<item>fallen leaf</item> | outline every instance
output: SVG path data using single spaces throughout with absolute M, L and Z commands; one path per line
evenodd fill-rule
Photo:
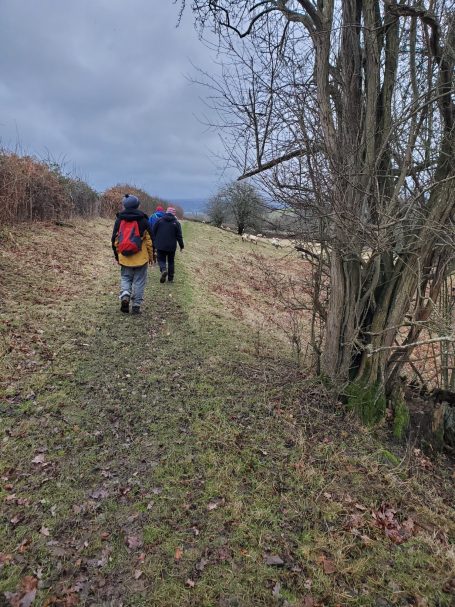
M 314 599 L 312 597 L 308 596 L 307 595 L 299 605 L 299 607 L 316 607 L 316 603 Z
M 188 578 L 185 583 L 188 587 L 193 588 L 195 587 L 195 582 L 191 579 Z
M 267 565 L 272 566 L 282 566 L 284 565 L 284 561 L 277 555 L 264 555 L 264 560 Z
M 217 560 L 222 562 L 227 560 L 231 558 L 231 553 L 230 549 L 225 546 L 221 546 L 216 552 L 216 558 Z
M 16 514 L 11 520 L 10 518 L 10 522 L 13 526 L 17 526 L 19 524 L 23 517 L 21 514 Z
M 44 526 L 42 526 L 41 530 L 40 528 L 40 533 L 45 536 L 48 537 L 50 534 L 50 532 L 48 528 Z
M 19 590 L 15 593 L 5 592 L 4 595 L 9 602 L 11 607 L 30 607 L 34 601 L 36 596 L 38 583 L 38 579 L 31 576 L 25 576 L 22 580 Z
M 367 509 L 368 508 L 362 505 L 363 504 L 356 503 L 355 506 L 355 508 L 361 511 L 366 511 Z
M 323 563 L 323 567 L 324 573 L 328 574 L 332 574 L 336 572 L 336 568 L 334 562 L 329 559 L 325 559 Z
M 336 568 L 334 562 L 330 559 L 324 555 L 321 555 L 317 560 L 319 561 L 318 562 L 322 564 L 323 569 L 324 573 L 328 575 L 336 572 Z
M 0 569 L 5 565 L 9 564 L 12 560 L 13 559 L 12 554 L 10 554 L 0 553 Z
M 278 598 L 280 597 L 281 589 L 281 583 L 277 581 L 272 591 L 272 596 L 276 598 Z
M 141 547 L 143 544 L 142 540 L 137 536 L 131 535 L 133 536 L 128 536 L 126 540 L 127 546 L 131 549 L 135 549 Z
M 36 464 L 43 464 L 45 461 L 45 455 L 42 453 L 39 454 L 33 458 L 31 463 Z
M 203 571 L 205 567 L 209 562 L 209 561 L 207 558 L 203 557 L 196 565 L 196 569 L 201 572 Z
M 134 573 L 134 577 L 137 581 L 143 574 L 144 573 L 140 570 L 136 569 Z
M 108 497 L 109 495 L 108 491 L 102 488 L 99 488 L 91 493 L 90 496 L 93 499 L 104 499 Z
M 399 530 L 386 528 L 385 531 L 386 536 L 394 543 L 398 545 L 403 543 L 407 538 L 401 534 L 400 534 Z
M 356 514 L 351 514 L 349 519 L 347 523 L 345 524 L 345 528 L 352 531 L 364 526 L 364 521 L 361 514 L 355 513 Z
M 102 541 L 106 541 L 110 536 L 111 535 L 107 532 L 102 532 L 100 536 L 100 537 Z
M 16 549 L 20 554 L 24 554 L 30 545 L 31 544 L 31 540 L 29 539 L 24 539 L 21 543 Z
M 415 524 L 412 518 L 409 518 L 405 520 L 402 525 L 405 530 L 410 534 L 412 535 L 413 532 L 415 528 Z
M 111 550 L 109 547 L 103 550 L 100 558 L 90 559 L 87 562 L 88 565 L 92 567 L 103 567 L 108 563 Z
M 175 560 L 180 560 L 182 558 L 183 554 L 183 549 L 182 549 L 179 547 L 177 547 L 176 551 L 175 549 L 175 554 L 174 556 Z

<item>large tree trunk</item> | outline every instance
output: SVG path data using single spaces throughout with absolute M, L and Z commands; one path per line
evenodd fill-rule
M 334 241 L 330 267 L 330 293 L 322 367 L 324 373 L 333 379 L 352 383 L 349 389 L 365 420 L 380 418 L 385 405 L 384 394 L 393 392 L 393 387 L 407 356 L 394 356 L 398 334 L 407 313 L 418 296 L 418 287 L 429 286 L 432 298 L 426 302 L 419 319 L 428 318 L 441 284 L 442 274 L 434 271 L 435 247 L 442 228 L 453 215 L 454 203 L 450 195 L 450 181 L 454 176 L 454 130 L 452 126 L 452 108 L 443 95 L 440 104 L 445 123 L 445 134 L 440 149 L 438 166 L 434 178 L 434 186 L 425 208 L 420 209 L 421 221 L 403 237 L 402 254 L 383 252 L 363 271 L 361 261 L 361 247 L 356 251 L 355 239 L 348 225 Z M 398 20 L 386 11 L 384 21 L 388 24 L 384 39 L 379 39 L 377 3 L 372 1 L 359 2 L 343 2 L 343 21 L 346 25 L 342 36 L 343 103 L 339 118 L 338 147 L 351 161 L 350 167 L 342 166 L 338 155 L 332 154 L 332 161 L 338 162 L 337 173 L 344 176 L 344 186 L 338 187 L 334 195 L 335 204 L 341 190 L 344 195 L 340 207 L 361 220 L 363 213 L 370 213 L 370 222 L 387 223 L 406 174 L 406 163 L 410 162 L 418 131 L 416 120 L 411 121 L 407 154 L 398 181 L 393 179 L 389 143 L 392 125 L 391 118 L 392 91 L 395 85 L 398 60 Z M 358 36 L 359 8 L 363 4 L 364 23 L 367 27 L 364 108 L 362 113 L 359 108 L 358 55 L 360 47 Z M 437 45 L 432 47 L 441 69 L 440 90 L 448 98 L 447 73 L 453 73 L 452 31 L 445 55 Z M 386 69 L 381 89 L 379 89 L 379 55 L 384 43 Z M 404 348 L 416 341 L 422 329 L 421 325 L 410 330 Z M 411 45 L 415 46 L 415 18 L 411 28 Z M 368 203 L 375 198 L 375 205 Z M 374 264 L 379 270 L 372 271 Z

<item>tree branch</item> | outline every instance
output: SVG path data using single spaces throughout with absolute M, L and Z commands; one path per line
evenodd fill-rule
M 401 345 L 389 346 L 384 346 L 374 349 L 372 348 L 371 344 L 367 344 L 365 348 L 368 358 L 375 353 L 383 351 L 398 350 L 404 350 L 416 347 L 417 346 L 424 345 L 441 342 L 448 342 L 453 343 L 455 340 L 453 336 L 441 336 L 439 337 L 410 343 Z
M 240 181 L 265 171 L 276 166 L 293 158 L 310 154 L 311 152 L 306 149 L 298 149 L 260 165 L 254 169 L 246 172 L 236 179 Z
M 453 68 L 453 60 L 449 62 L 443 49 L 440 44 L 441 32 L 441 28 L 439 22 L 433 13 L 425 9 L 420 9 L 400 4 L 398 5 L 386 2 L 390 13 L 396 16 L 408 16 L 420 19 L 424 25 L 430 26 L 431 34 L 429 42 L 430 51 L 439 67 L 440 71 L 440 82 L 439 87 L 443 94 L 441 101 L 441 110 L 446 126 L 449 131 L 453 128 L 454 123 L 455 107 L 451 99 Z M 454 27 L 453 17 L 452 22 L 449 26 L 452 34 Z M 452 36 L 448 35 L 449 44 Z
M 229 14 L 227 22 L 220 22 L 220 25 L 229 29 L 235 32 L 240 38 L 244 38 L 250 34 L 253 28 L 255 23 L 261 18 L 272 11 L 279 10 L 275 7 L 271 7 L 266 9 L 252 18 L 248 27 L 243 33 L 236 27 L 230 24 L 229 19 Z

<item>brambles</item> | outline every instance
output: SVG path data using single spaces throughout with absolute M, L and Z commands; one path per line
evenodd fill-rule
M 126 184 L 120 184 L 106 190 L 101 196 L 87 183 L 78 176 L 66 173 L 62 165 L 53 161 L 44 161 L 32 156 L 23 156 L 3 150 L 0 154 L 0 224 L 11 224 L 26 221 L 61 221 L 70 219 L 75 216 L 88 217 L 102 216 L 113 217 L 121 207 L 121 202 L 125 192 L 138 196 L 141 201 L 141 208 L 147 213 L 151 215 L 159 204 L 165 208 L 171 204 L 139 188 Z M 178 205 L 173 204 L 179 218 L 183 218 L 183 209 Z
M 161 206 L 165 208 L 172 206 L 177 210 L 177 216 L 181 219 L 184 214 L 183 210 L 180 206 L 155 196 L 151 195 L 144 190 L 133 185 L 127 184 L 118 184 L 104 191 L 100 198 L 100 215 L 104 217 L 113 217 L 121 208 L 121 202 L 124 195 L 128 193 L 138 197 L 141 202 L 141 209 L 149 215 L 155 211 L 157 206 Z

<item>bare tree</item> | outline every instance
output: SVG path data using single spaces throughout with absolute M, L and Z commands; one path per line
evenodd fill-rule
M 432 312 L 453 254 L 453 224 L 455 197 L 451 194 L 455 168 L 455 141 L 453 91 L 455 52 L 455 17 L 451 0 L 431 0 L 427 10 L 422 2 L 401 3 L 375 0 L 268 0 L 253 2 L 246 0 L 193 0 L 192 7 L 201 28 L 212 27 L 219 37 L 224 69 L 221 81 L 211 80 L 214 106 L 224 110 L 225 124 L 232 134 L 230 153 L 244 177 L 259 176 L 275 197 L 303 214 L 313 213 L 320 220 L 323 261 L 329 272 L 329 298 L 326 310 L 321 370 L 332 379 L 350 383 L 361 404 L 374 400 L 372 417 L 379 417 L 384 407 L 384 386 L 389 392 Z
M 235 182 L 226 187 L 226 194 L 230 213 L 234 220 L 238 234 L 242 235 L 246 228 L 257 228 L 262 217 L 264 205 L 262 199 L 253 185 L 247 182 Z
M 238 234 L 243 234 L 246 229 L 255 229 L 261 221 L 264 211 L 264 202 L 254 186 L 250 183 L 242 181 L 243 182 L 234 182 L 223 187 L 219 191 L 212 200 L 212 208 L 217 211 L 218 215 L 223 215 L 223 221 L 226 220 L 232 221 L 236 226 Z
M 216 227 L 221 227 L 224 222 L 226 221 L 228 212 L 224 198 L 219 191 L 218 193 L 210 197 L 208 201 L 205 209 L 211 223 Z

